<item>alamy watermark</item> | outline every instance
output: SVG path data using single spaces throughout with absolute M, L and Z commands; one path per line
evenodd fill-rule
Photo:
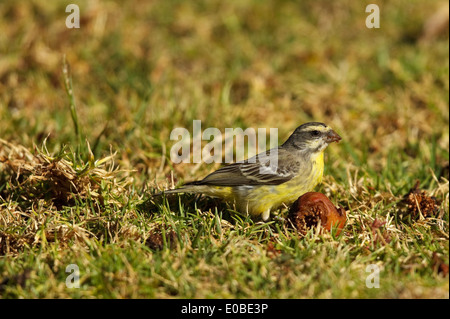
M 369 264 L 366 268 L 366 273 L 370 273 L 369 274 L 366 278 L 366 287 L 369 288 L 380 288 L 380 268 L 378 265 L 374 264 Z
M 80 10 L 78 5 L 74 4 L 69 4 L 68 6 L 67 4 L 65 11 L 67 13 L 71 13 L 67 16 L 66 21 L 66 27 L 70 29 L 73 28 L 80 28 Z
M 223 135 L 221 130 L 213 127 L 209 127 L 202 131 L 201 120 L 194 120 L 192 136 L 188 129 L 179 127 L 173 129 L 170 135 L 170 139 L 177 141 L 171 148 L 170 153 L 170 158 L 173 163 L 230 163 L 243 160 L 247 149 L 247 157 L 249 162 L 257 162 L 254 156 L 266 150 L 267 136 L 267 128 L 247 128 L 244 130 L 241 128 L 225 128 Z M 270 166 L 276 166 L 277 162 L 277 158 L 276 149 L 278 145 L 278 128 L 270 128 L 269 131 L 271 151 L 264 155 L 260 155 L 259 160 L 265 160 L 270 161 Z M 202 141 L 208 141 L 208 143 L 202 147 Z M 247 148 L 245 141 L 247 138 Z M 233 155 L 236 154 L 236 159 Z M 267 156 L 266 160 L 264 156 Z
M 365 9 L 365 13 L 371 13 L 367 17 L 365 21 L 366 27 L 371 29 L 372 28 L 380 28 L 380 10 L 378 4 L 368 4 Z M 66 27 L 70 29 L 75 28 L 80 28 L 80 10 L 78 4 L 70 4 L 66 6 L 65 12 L 69 14 L 66 19 Z
M 70 274 L 66 277 L 66 287 L 70 289 L 73 288 L 80 288 L 80 271 L 78 265 L 74 264 L 70 264 L 66 267 L 65 272 Z
M 370 13 L 367 17 L 365 21 L 366 27 L 370 29 L 375 28 L 380 28 L 380 10 L 378 5 L 374 4 L 369 4 L 368 6 L 367 4 L 365 11 L 366 13 Z

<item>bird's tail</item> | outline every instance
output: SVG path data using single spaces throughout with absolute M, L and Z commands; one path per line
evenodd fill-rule
M 191 186 L 184 186 L 180 188 L 164 190 L 164 191 L 153 194 L 150 194 L 148 198 L 142 203 L 138 205 L 138 210 L 145 212 L 151 211 L 155 209 L 155 206 L 156 202 L 159 202 L 161 198 L 156 198 L 167 194 L 186 193 L 196 193 L 196 190 L 192 189 L 191 190 Z
M 161 192 L 151 195 L 153 196 L 160 196 L 168 194 L 185 193 L 195 193 L 197 192 L 193 186 L 188 185 L 180 188 L 175 189 L 171 189 L 165 190 Z
M 159 196 L 167 194 L 186 193 L 200 194 L 204 194 L 211 197 L 218 197 L 226 199 L 232 197 L 232 191 L 231 187 L 215 187 L 207 185 L 203 185 L 198 182 L 192 182 L 184 185 L 180 188 L 175 189 L 165 190 L 159 193 L 152 195 L 153 196 Z

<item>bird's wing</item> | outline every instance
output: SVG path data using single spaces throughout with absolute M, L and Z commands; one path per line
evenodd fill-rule
M 274 150 L 270 150 L 264 153 L 259 154 L 247 160 L 231 164 L 217 170 L 200 181 L 188 183 L 185 185 L 203 185 L 226 186 L 255 185 L 278 185 L 286 182 L 295 177 L 300 168 L 300 162 L 292 154 L 281 148 Z

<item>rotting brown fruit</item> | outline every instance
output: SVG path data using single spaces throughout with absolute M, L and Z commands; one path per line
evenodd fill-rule
M 331 231 L 332 228 L 336 228 L 336 235 L 339 235 L 346 223 L 346 215 L 345 210 L 341 207 L 335 207 L 333 204 L 324 194 L 316 192 L 308 192 L 298 198 L 291 207 L 289 212 L 288 219 L 297 229 L 303 235 L 312 227 L 316 226 L 320 223 L 324 229 Z

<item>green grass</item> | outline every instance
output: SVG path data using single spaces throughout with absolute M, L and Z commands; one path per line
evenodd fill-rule
M 0 298 L 449 298 L 448 277 L 439 265 L 448 265 L 449 183 L 449 54 L 448 29 L 433 36 L 423 31 L 427 20 L 442 6 L 441 2 L 399 1 L 381 4 L 381 29 L 365 28 L 365 4 L 353 1 L 240 1 L 235 3 L 219 1 L 97 2 L 80 1 L 81 29 L 65 28 L 65 4 L 34 0 L 1 3 L 0 76 Z M 170 160 L 170 131 L 177 126 L 192 130 L 192 120 L 202 120 L 202 128 L 217 127 L 223 133 L 227 127 L 278 128 L 280 144 L 299 125 L 311 120 L 326 122 L 344 138 L 327 149 L 324 182 L 317 189 L 346 210 L 348 218 L 344 231 L 338 236 L 313 228 L 303 237 L 285 223 L 286 208 L 275 213 L 280 217 L 264 224 L 253 220 L 218 200 L 186 195 L 149 200 L 151 193 L 205 176 L 220 165 L 173 164 Z M 431 217 L 411 217 L 401 200 L 419 180 L 421 189 L 440 202 L 438 215 Z M 66 288 L 66 267 L 72 263 L 80 268 L 80 288 Z M 367 266 L 373 264 L 380 266 L 380 288 L 366 288 Z M 64 74 L 64 56 L 69 70 Z

